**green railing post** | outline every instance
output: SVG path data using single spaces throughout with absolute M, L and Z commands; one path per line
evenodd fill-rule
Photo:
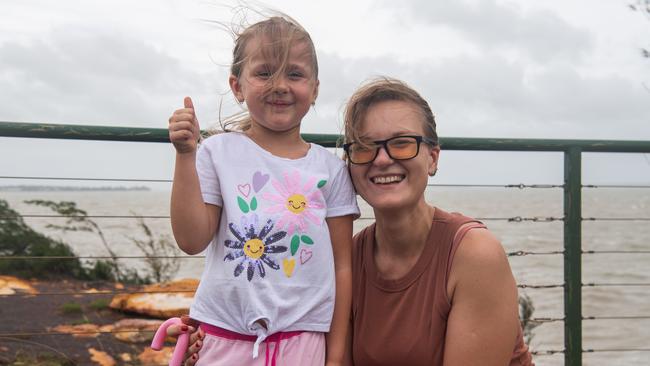
M 565 352 L 565 366 L 582 366 L 582 319 L 581 296 L 582 285 L 581 274 L 581 230 L 582 218 L 581 209 L 582 205 L 581 198 L 582 185 L 581 180 L 581 149 L 577 147 L 572 147 L 565 150 L 564 157 L 564 278 L 564 308 L 565 320 L 564 324 Z

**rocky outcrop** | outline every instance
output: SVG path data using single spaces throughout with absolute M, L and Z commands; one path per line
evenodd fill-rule
M 179 316 L 188 313 L 193 297 L 199 282 L 197 279 L 185 279 L 164 283 L 145 286 L 137 293 L 121 294 L 115 296 L 110 303 L 110 308 L 121 311 L 140 314 L 163 319 Z
M 94 324 L 80 324 L 76 325 L 59 325 L 48 330 L 53 331 L 59 333 L 66 333 L 71 335 L 76 338 L 94 338 L 98 336 L 102 332 L 110 332 L 114 326 L 111 325 L 101 326 Z
M 168 364 L 171 359 L 173 347 L 163 347 L 163 349 L 159 351 L 155 351 L 151 348 L 147 348 L 137 357 L 141 365 L 146 366 L 164 365 Z
M 68 325 L 59 325 L 49 329 L 51 331 L 69 334 L 77 338 L 93 338 L 98 336 L 102 333 L 112 333 L 115 338 L 123 342 L 136 344 L 141 343 L 150 343 L 155 332 L 162 323 L 162 320 L 129 318 L 120 320 L 113 324 L 99 325 L 87 323 L 88 324 Z M 171 336 L 168 340 L 170 342 L 176 342 Z
M 88 350 L 91 356 L 91 361 L 92 361 L 101 366 L 115 366 L 116 362 L 114 358 L 109 355 L 105 352 L 97 350 L 93 348 L 89 348 Z
M 9 276 L 0 276 L 0 295 L 10 295 L 18 293 L 37 294 L 38 292 L 29 282 L 15 277 Z
M 154 333 L 163 322 L 159 320 L 145 319 L 123 319 L 113 324 L 112 330 L 115 338 L 127 343 L 149 343 L 152 341 Z

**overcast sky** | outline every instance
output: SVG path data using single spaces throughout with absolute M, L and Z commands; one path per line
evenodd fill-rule
M 650 48 L 650 18 L 627 7 L 634 0 L 548 0 L 544 1 L 482 0 L 324 1 L 268 1 L 264 3 L 295 18 L 311 33 L 319 56 L 321 89 L 317 104 L 303 122 L 303 132 L 340 133 L 341 110 L 346 99 L 362 81 L 379 74 L 403 79 L 423 94 L 435 111 L 440 136 L 650 140 L 650 59 L 641 57 L 641 48 Z M 232 45 L 230 34 L 206 20 L 228 22 L 237 19 L 227 1 L 177 0 L 128 1 L 124 0 L 1 0 L 0 5 L 0 121 L 152 127 L 165 127 L 172 111 L 181 106 L 183 95 L 193 96 L 202 127 L 214 125 L 219 115 L 233 112 L 235 104 L 226 84 Z M 166 144 L 93 143 L 0 138 L 0 176 L 67 176 L 169 179 L 174 155 Z M 439 182 L 504 183 L 561 183 L 561 154 L 448 153 L 442 155 Z M 585 157 L 585 181 L 589 183 L 650 183 L 650 158 L 644 154 L 590 155 Z M 5 179 L 0 185 L 15 183 Z

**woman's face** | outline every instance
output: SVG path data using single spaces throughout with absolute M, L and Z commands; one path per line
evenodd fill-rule
M 384 148 L 380 148 L 374 161 L 366 164 L 350 164 L 350 169 L 352 180 L 357 191 L 376 211 L 414 209 L 419 205 L 425 204 L 424 193 L 428 180 L 428 174 L 435 171 L 438 159 L 439 149 L 422 142 L 418 153 L 414 158 L 407 160 L 392 160 Z M 359 139 L 372 145 L 372 141 L 383 140 L 398 136 L 412 135 L 425 136 L 423 125 L 423 118 L 417 106 L 412 103 L 403 101 L 382 101 L 370 107 L 359 127 Z

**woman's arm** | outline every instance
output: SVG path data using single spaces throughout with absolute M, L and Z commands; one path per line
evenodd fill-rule
M 350 317 L 352 286 L 352 270 L 351 266 L 352 240 L 352 215 L 336 217 L 326 219 L 330 234 L 333 250 L 335 270 L 336 286 L 336 294 L 334 310 L 332 322 L 329 332 L 326 337 L 327 346 L 326 359 L 326 365 L 342 365 L 344 361 L 346 350 L 346 339 L 348 336 L 348 329 L 350 322 Z
M 508 365 L 514 349 L 519 328 L 517 288 L 505 253 L 500 243 L 487 229 L 471 229 L 462 240 L 454 258 L 448 284 L 448 291 L 451 301 L 451 309 L 448 320 L 444 354 L 444 366 L 460 365 L 502 366 Z

